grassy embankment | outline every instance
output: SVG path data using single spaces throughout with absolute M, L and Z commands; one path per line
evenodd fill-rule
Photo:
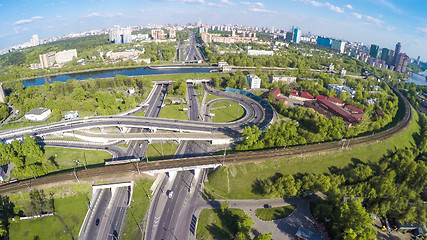
M 91 188 L 89 184 L 70 184 L 44 190 L 44 193 L 48 196 L 51 191 L 54 195 L 55 214 L 63 219 L 64 222 L 76 240 L 88 208 L 88 202 L 91 196 Z M 71 239 L 65 227 L 56 215 L 42 218 L 28 220 L 12 221 L 10 225 L 10 239 L 27 239 L 31 240 L 36 239 Z M 29 198 L 29 192 L 11 196 L 10 200 L 16 205 L 14 210 L 16 214 L 20 211 L 27 215 L 33 215 L 30 197 Z
M 250 163 L 238 165 L 232 165 L 227 168 L 221 167 L 216 170 L 208 176 L 209 181 L 205 183 L 205 186 L 221 196 L 234 199 L 252 199 L 265 198 L 264 196 L 256 194 L 252 192 L 252 184 L 257 178 L 264 179 L 272 176 L 276 173 L 286 174 L 309 173 L 330 173 L 331 167 L 342 168 L 355 161 L 370 162 L 378 162 L 382 156 L 390 150 L 397 148 L 403 148 L 415 145 L 414 137 L 419 133 L 420 129 L 418 122 L 418 115 L 413 109 L 413 119 L 407 128 L 402 132 L 384 141 L 373 143 L 368 146 L 352 147 L 350 142 L 349 148 L 317 156 L 288 158 L 284 158 L 277 160 L 268 160 L 260 164 Z M 227 178 L 227 169 L 230 186 L 230 193 L 228 193 Z
M 147 151 L 148 160 L 151 161 L 161 160 L 166 159 L 171 159 L 174 155 L 178 147 L 177 143 L 172 141 L 166 141 L 168 142 L 159 143 L 155 143 L 149 144 Z
M 210 118 L 213 120 L 211 121 L 220 123 L 225 122 L 230 122 L 235 121 L 241 118 L 245 115 L 245 111 L 243 107 L 242 107 L 237 103 L 233 101 L 230 101 L 226 100 L 224 101 L 220 101 L 215 103 L 211 105 L 210 110 L 211 108 L 210 113 L 214 113 L 216 115 Z
M 200 240 L 225 239 L 232 239 L 236 233 L 234 232 L 236 228 L 233 225 L 235 222 L 236 215 L 242 216 L 246 214 L 240 209 L 229 209 L 232 215 L 233 216 L 226 215 L 222 213 L 220 209 L 203 209 L 200 214 L 198 222 L 196 234 L 196 238 Z
M 270 208 L 262 208 L 256 209 L 256 216 L 262 220 L 265 221 L 269 221 L 282 219 L 287 217 L 295 210 L 296 206 L 292 205 L 289 205 L 285 206 Z
M 140 179 L 135 181 L 135 185 L 131 205 L 127 210 L 125 218 L 123 224 L 121 232 L 121 239 L 138 239 L 138 240 L 142 238 L 142 233 L 141 233 L 145 226 L 141 224 L 147 212 L 150 205 L 150 201 L 151 193 L 149 189 L 153 183 L 153 180 L 144 179 Z

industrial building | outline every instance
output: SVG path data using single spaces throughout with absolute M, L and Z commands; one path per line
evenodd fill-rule
M 46 120 L 50 117 L 51 111 L 50 109 L 42 108 L 35 108 L 26 113 L 24 116 L 27 120 L 35 122 L 41 122 Z

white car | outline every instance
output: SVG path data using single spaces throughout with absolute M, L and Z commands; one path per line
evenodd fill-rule
M 171 189 L 168 193 L 168 197 L 171 198 L 173 197 L 173 192 Z

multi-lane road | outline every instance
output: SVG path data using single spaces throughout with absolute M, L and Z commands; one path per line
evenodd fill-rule
M 117 187 L 113 193 L 111 188 L 96 190 L 96 199 L 89 210 L 89 216 L 86 223 L 82 228 L 79 239 L 84 240 L 114 240 L 118 238 L 130 198 L 130 191 L 129 187 Z

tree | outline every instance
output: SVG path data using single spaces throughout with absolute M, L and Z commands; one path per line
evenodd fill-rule
M 265 233 L 267 234 L 262 234 L 255 237 L 254 240 L 271 240 L 273 236 L 273 233 Z

